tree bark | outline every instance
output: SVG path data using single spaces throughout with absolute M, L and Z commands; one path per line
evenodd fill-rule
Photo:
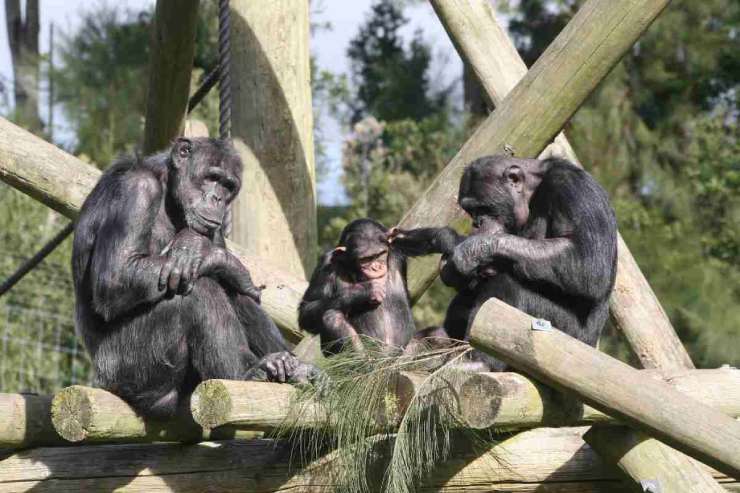
M 232 93 L 232 137 L 244 163 L 244 175 L 242 192 L 234 205 L 233 240 L 251 253 L 274 262 L 296 277 L 308 278 L 316 261 L 317 235 L 316 202 L 309 53 L 309 2 L 294 0 L 232 0 L 231 5 L 232 46 L 231 55 Z
M 481 307 L 473 323 L 470 340 L 474 346 L 499 358 L 514 367 L 545 383 L 567 391 L 591 406 L 659 439 L 669 445 L 734 477 L 740 477 L 740 423 L 720 412 L 690 398 L 660 381 L 642 377 L 639 371 L 555 329 L 543 331 L 532 329 L 532 317 L 493 297 Z
M 199 0 L 189 0 L 174 2 L 166 0 L 158 0 L 151 34 L 148 95 L 143 152 L 149 154 L 165 149 L 176 137 L 182 134 L 183 124 L 187 111 L 190 83 L 195 47 L 195 38 L 199 4 Z

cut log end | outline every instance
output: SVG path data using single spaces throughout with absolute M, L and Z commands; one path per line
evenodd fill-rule
M 489 378 L 482 374 L 473 374 L 462 385 L 458 392 L 458 400 L 461 417 L 466 424 L 472 428 L 477 429 L 482 429 L 489 428 L 497 416 L 501 401 L 504 389 L 498 380 Z
M 92 420 L 93 410 L 93 404 L 88 394 L 83 386 L 72 386 L 64 389 L 56 394 L 52 402 L 51 415 L 53 424 L 60 436 L 69 441 L 74 442 L 79 442 L 84 440 L 88 435 L 88 430 Z
M 191 397 L 191 410 L 194 420 L 205 429 L 211 429 L 226 423 L 232 411 L 233 405 L 229 391 L 225 384 L 219 380 L 210 380 L 200 383 Z

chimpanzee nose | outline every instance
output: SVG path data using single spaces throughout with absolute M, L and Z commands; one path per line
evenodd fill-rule
M 222 198 L 218 195 L 214 193 L 209 193 L 207 196 L 208 201 L 209 201 L 216 204 L 214 205 L 220 205 L 221 201 L 222 203 Z

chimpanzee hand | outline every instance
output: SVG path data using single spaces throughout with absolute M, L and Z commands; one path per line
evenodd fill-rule
M 166 289 L 168 294 L 176 293 L 186 295 L 192 290 L 194 281 L 197 279 L 199 270 L 205 256 L 211 247 L 211 243 L 209 239 L 189 229 L 185 228 L 176 234 L 175 238 L 166 246 L 162 253 L 168 259 L 160 270 L 159 285 L 160 290 Z
M 382 278 L 373 279 L 367 282 L 368 286 L 368 294 L 369 302 L 374 306 L 379 306 L 383 301 L 386 295 L 386 277 L 380 277 Z
M 283 351 L 269 354 L 263 357 L 250 372 L 255 376 L 261 376 L 264 371 L 265 380 L 268 381 L 284 383 L 291 379 L 298 369 L 302 364 L 294 355 L 287 351 Z
M 454 251 L 449 260 L 452 264 L 457 272 L 466 277 L 471 277 L 475 275 L 480 267 L 491 263 L 498 252 L 501 240 L 504 235 L 471 236 L 455 247 Z
M 235 256 L 225 249 L 220 247 L 212 247 L 207 256 L 203 259 L 199 273 L 200 276 L 210 276 L 215 278 L 230 288 L 241 294 L 245 295 L 253 299 L 258 305 L 261 301 L 261 291 L 266 287 L 263 285 L 259 286 L 255 286 L 247 269 Z

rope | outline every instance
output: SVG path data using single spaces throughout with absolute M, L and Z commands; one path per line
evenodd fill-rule
M 219 0 L 219 72 L 220 76 L 219 91 L 219 134 L 221 139 L 226 139 L 230 138 L 231 130 L 231 93 L 230 70 L 230 19 L 229 0 Z

